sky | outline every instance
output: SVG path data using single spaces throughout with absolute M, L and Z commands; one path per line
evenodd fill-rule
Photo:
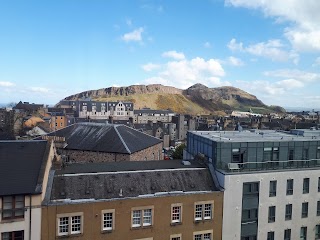
M 60 0 L 36 1 L 13 0 L 0 2 L 0 103 L 27 101 L 37 103 L 54 104 L 67 96 L 87 90 L 104 88 L 114 86 L 126 86 L 140 84 L 160 84 L 185 89 L 197 83 L 201 83 L 209 87 L 234 86 L 254 95 L 268 105 L 278 105 L 286 107 L 297 107 L 320 108 L 320 0 L 314 0 L 180 0 Z

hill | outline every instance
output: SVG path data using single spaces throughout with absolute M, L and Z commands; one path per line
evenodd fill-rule
M 268 106 L 254 96 L 240 89 L 233 87 L 227 87 L 209 88 L 201 84 L 196 84 L 185 90 L 159 84 L 153 84 L 151 85 L 133 85 L 125 87 L 112 87 L 95 90 L 90 90 L 66 97 L 65 100 L 74 100 L 86 98 L 90 98 L 97 101 L 116 101 L 120 100 L 125 101 L 130 101 L 134 103 L 136 109 L 147 107 L 153 109 L 170 109 L 178 113 L 190 114 L 194 115 L 199 114 L 210 114 L 210 113 L 223 115 L 223 112 L 227 110 L 234 110 L 247 111 L 251 108 L 254 112 L 261 113 L 267 113 L 273 111 L 279 112 L 284 110 L 283 108 L 275 106 Z

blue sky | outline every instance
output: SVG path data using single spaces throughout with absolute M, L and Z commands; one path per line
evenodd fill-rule
M 44 1 L 0 1 L 0 103 L 21 101 L 54 104 L 68 95 L 87 90 L 115 86 L 126 86 L 136 84 L 162 84 L 185 89 L 196 83 L 201 83 L 209 87 L 216 87 L 228 85 L 238 87 L 255 95 L 268 105 L 320 108 L 320 0 L 284 0 L 280 1 L 248 0 L 187 0 L 183 1 L 121 0 L 66 0 Z

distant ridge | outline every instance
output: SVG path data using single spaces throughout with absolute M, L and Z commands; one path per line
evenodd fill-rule
M 88 98 L 99 101 L 115 101 L 119 100 L 126 101 L 133 101 L 136 109 L 147 107 L 154 109 L 170 109 L 178 113 L 195 115 L 198 114 L 219 114 L 224 115 L 227 110 L 231 111 L 232 110 L 249 111 L 250 107 L 255 112 L 259 113 L 278 112 L 286 112 L 282 107 L 274 106 L 268 106 L 254 96 L 238 88 L 227 86 L 226 87 L 210 88 L 202 84 L 198 83 L 185 90 L 159 84 L 143 85 L 133 85 L 125 87 L 111 87 L 86 91 L 66 97 L 65 100 L 74 100 Z

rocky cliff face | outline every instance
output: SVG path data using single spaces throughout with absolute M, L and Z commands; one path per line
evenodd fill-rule
M 276 109 L 267 106 L 254 96 L 240 89 L 233 87 L 208 88 L 207 86 L 200 84 L 196 84 L 185 90 L 179 89 L 174 87 L 164 86 L 160 84 L 153 84 L 151 85 L 134 85 L 126 87 L 112 87 L 96 90 L 92 90 L 69 96 L 64 99 L 69 100 L 73 100 L 87 98 L 89 97 L 94 100 L 102 100 L 104 101 L 110 99 L 133 101 L 138 108 L 143 107 L 148 107 L 156 109 L 171 109 L 179 113 L 184 113 L 195 114 L 199 113 L 203 114 L 217 111 L 232 110 L 240 110 L 247 111 L 252 107 L 258 108 L 260 112 L 266 112 Z
M 87 98 L 89 97 L 93 99 L 96 98 L 101 98 L 101 97 L 105 98 L 117 96 L 129 96 L 137 94 L 152 94 L 156 93 L 173 94 L 182 94 L 182 90 L 181 89 L 173 88 L 175 87 L 164 86 L 160 84 L 154 84 L 150 85 L 133 85 L 125 87 L 113 87 L 105 88 L 97 90 L 91 90 L 79 93 L 79 94 L 72 95 L 65 98 L 67 100 L 74 100 L 83 98 Z

